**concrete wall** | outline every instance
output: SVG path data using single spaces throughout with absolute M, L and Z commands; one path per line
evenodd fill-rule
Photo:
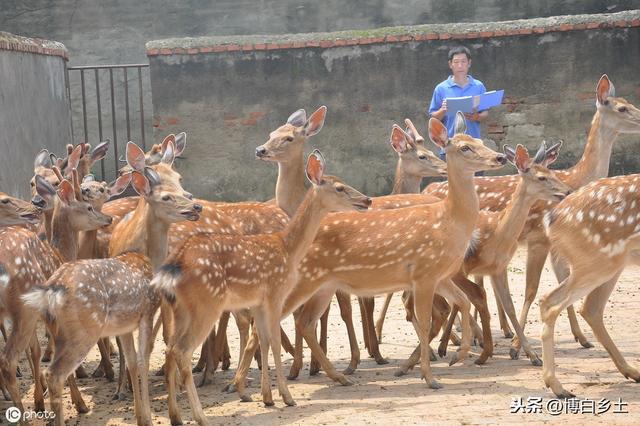
M 29 182 L 33 174 L 33 162 L 35 156 L 44 146 L 59 155 L 63 153 L 65 144 L 71 140 L 69 106 L 65 80 L 66 59 L 67 53 L 63 45 L 59 43 L 19 38 L 9 34 L 0 32 L 0 75 L 2 79 L 0 86 L 0 150 L 0 190 L 23 198 L 30 197 Z
M 269 132 L 284 123 L 288 115 L 300 107 L 310 111 L 324 104 L 329 108 L 324 130 L 308 146 L 323 150 L 328 161 L 328 170 L 371 195 L 389 193 L 396 158 L 387 143 L 392 123 L 411 117 L 425 131 L 424 111 L 435 85 L 447 76 L 446 51 L 461 40 L 474 51 L 472 75 L 483 80 L 489 89 L 506 89 L 506 104 L 493 110 L 484 135 L 501 142 L 536 147 L 542 138 L 563 138 L 566 142 L 558 166 L 572 164 L 581 153 L 594 109 L 596 83 L 603 73 L 608 73 L 619 94 L 640 105 L 640 86 L 636 75 L 640 65 L 640 11 L 604 15 L 548 18 L 504 23 L 443 25 L 395 28 L 371 32 L 353 32 L 269 38 L 243 37 L 166 40 L 148 43 L 155 117 L 159 135 L 184 130 L 188 132 L 187 160 L 181 164 L 187 187 L 199 196 L 215 199 L 264 199 L 273 197 L 276 167 L 253 159 L 255 147 L 267 140 Z M 624 138 L 616 147 L 612 167 L 614 173 L 640 171 L 639 157 L 625 154 L 625 149 L 635 149 L 637 138 Z

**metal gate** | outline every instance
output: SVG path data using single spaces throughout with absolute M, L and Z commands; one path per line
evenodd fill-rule
M 71 128 L 73 144 L 87 142 L 94 146 L 107 139 L 111 141 L 108 154 L 101 162 L 99 172 L 94 168 L 93 172 L 103 180 L 109 181 L 115 179 L 117 170 L 122 166 L 121 161 L 127 141 L 133 141 L 146 150 L 147 135 L 151 135 L 151 124 L 152 116 L 149 64 L 124 64 L 122 65 L 76 66 L 67 68 L 67 85 L 71 108 Z

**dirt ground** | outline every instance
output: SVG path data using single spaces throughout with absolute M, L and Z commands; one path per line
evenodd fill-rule
M 216 372 L 214 383 L 198 390 L 200 399 L 211 424 L 418 424 L 540 423 L 598 423 L 625 424 L 640 423 L 640 385 L 623 377 L 617 370 L 584 321 L 580 319 L 582 329 L 595 347 L 583 350 L 572 338 L 566 314 L 561 315 L 556 326 L 556 357 L 558 378 L 569 390 L 586 400 L 587 413 L 552 414 L 546 408 L 553 394 L 543 386 L 541 367 L 533 367 L 525 356 L 513 361 L 508 356 L 509 342 L 500 332 L 492 291 L 488 289 L 495 349 L 493 356 L 484 367 L 473 364 L 481 349 L 472 346 L 472 356 L 462 364 L 449 367 L 447 358 L 432 363 L 434 376 L 444 387 L 439 390 L 430 390 L 420 378 L 418 369 L 399 379 L 392 373 L 414 348 L 418 340 L 411 325 L 405 321 L 399 295 L 394 296 L 385 325 L 381 350 L 390 362 L 386 365 L 378 365 L 368 357 L 363 344 L 357 302 L 353 299 L 356 326 L 361 349 L 361 364 L 353 376 L 354 386 L 344 387 L 332 382 L 323 372 L 313 378 L 308 375 L 309 350 L 305 350 L 305 368 L 297 380 L 289 382 L 290 391 L 297 403 L 296 407 L 285 407 L 275 387 L 275 378 L 272 373 L 275 407 L 264 407 L 260 400 L 259 370 L 254 362 L 250 371 L 251 382 L 249 389 L 255 401 L 248 403 L 240 402 L 237 395 L 223 392 L 223 387 L 232 377 L 237 362 L 238 346 L 237 331 L 232 320 L 229 326 L 232 364 L 228 371 Z M 636 284 L 640 275 L 640 268 L 630 266 L 622 276 L 605 312 L 605 323 L 619 348 L 630 364 L 640 369 L 640 340 L 636 332 L 639 327 L 640 295 Z M 132 400 L 111 401 L 117 384 L 90 378 L 77 381 L 91 412 L 77 415 L 65 388 L 65 417 L 70 425 L 135 424 Z M 349 360 L 349 346 L 345 327 L 334 303 L 329 322 L 329 357 L 339 369 L 345 369 Z M 153 424 L 169 424 L 163 378 L 151 375 L 150 382 Z M 510 278 L 512 292 L 518 314 L 523 301 L 525 253 L 521 248 L 512 262 Z M 539 310 L 537 300 L 531 310 L 526 331 L 535 350 L 541 355 Z M 31 380 L 28 364 L 23 360 L 20 366 L 25 375 L 20 381 L 27 408 L 33 408 Z M 539 294 L 547 293 L 556 283 L 548 263 L 542 277 Z M 164 344 L 158 339 L 151 360 L 152 371 L 160 368 L 164 358 Z M 178 396 L 184 423 L 193 423 L 185 393 Z M 533 408 L 532 412 L 511 413 L 514 398 Z M 95 348 L 85 364 L 89 372 L 97 366 L 98 352 Z M 293 323 L 288 319 L 282 325 L 293 340 Z M 287 372 L 292 359 L 286 352 L 282 357 Z M 542 412 L 536 413 L 536 397 L 542 398 Z M 600 402 L 602 398 L 612 401 L 609 410 Z M 376 318 L 383 299 L 378 297 L 376 307 Z M 449 355 L 456 349 L 450 345 Z

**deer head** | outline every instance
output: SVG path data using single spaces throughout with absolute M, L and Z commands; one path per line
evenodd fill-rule
M 615 97 L 615 89 L 613 84 L 605 73 L 600 79 L 597 85 L 596 92 L 596 106 L 599 113 L 606 117 L 605 123 L 613 130 L 622 133 L 640 133 L 640 110 L 623 98 L 619 97 Z
M 327 109 L 325 106 L 320 106 L 307 120 L 305 110 L 301 109 L 293 113 L 288 119 L 286 123 L 270 133 L 269 140 L 264 144 L 256 148 L 256 157 L 263 160 L 278 162 L 295 161 L 299 162 L 303 149 L 305 140 L 310 137 L 316 134 L 322 129 L 326 115 Z
M 38 193 L 36 189 L 36 176 L 39 176 L 43 178 L 53 187 L 57 187 L 60 182 L 59 176 L 55 173 L 53 168 L 54 166 L 52 162 L 51 155 L 45 148 L 36 155 L 34 162 L 34 175 L 30 182 L 32 197 L 35 197 Z
M 474 173 L 478 171 L 498 169 L 504 165 L 507 160 L 505 155 L 496 152 L 484 146 L 482 140 L 474 138 L 466 134 L 466 123 L 464 115 L 460 112 L 457 112 L 455 120 L 455 135 L 450 139 L 447 133 L 447 128 L 438 120 L 432 117 L 429 121 L 429 136 L 432 142 L 440 148 L 444 149 L 447 157 L 448 168 L 455 164 L 457 170 Z
M 82 182 L 80 186 L 81 190 L 82 199 L 90 203 L 95 209 L 100 210 L 104 204 L 111 196 L 107 182 L 102 181 L 102 182 L 95 180 L 94 175 L 90 174 L 83 177 Z
M 175 158 L 175 149 L 172 141 L 169 141 L 161 159 L 158 164 L 151 166 L 146 165 L 145 153 L 136 145 L 130 141 L 127 145 L 126 157 L 128 166 L 133 170 L 128 173 L 132 185 L 138 194 L 143 197 L 153 208 L 156 216 L 168 223 L 186 220 L 194 221 L 199 219 L 199 214 L 202 210 L 202 206 L 193 201 L 193 196 L 181 187 L 181 175 L 172 169 Z
M 169 143 L 172 142 L 174 147 L 174 158 L 182 157 L 181 156 L 186 146 L 186 132 L 182 132 L 177 135 L 171 134 L 166 136 L 161 144 L 155 144 L 144 154 L 146 166 L 152 166 L 160 163 Z M 122 175 L 134 170 L 127 164 L 118 170 L 118 174 Z M 120 157 L 119 161 L 127 163 L 126 158 Z
M 90 143 L 81 143 L 71 150 L 66 160 L 63 161 L 61 170 L 64 171 L 63 176 L 70 176 L 72 170 L 77 168 L 79 176 L 84 176 L 90 174 L 91 168 L 94 164 L 104 158 L 106 155 L 110 141 L 108 140 L 97 145 L 90 153 L 91 147 Z
M 507 158 L 517 169 L 519 174 L 525 183 L 527 194 L 538 199 L 550 201 L 558 201 L 563 199 L 571 192 L 571 188 L 560 180 L 553 171 L 547 168 L 547 165 L 554 161 L 563 142 L 556 144 L 550 148 L 546 148 L 546 143 L 543 141 L 540 148 L 534 158 L 531 158 L 526 148 L 522 145 L 518 144 L 515 149 L 505 145 L 503 149 Z
M 394 124 L 390 139 L 390 143 L 395 152 L 399 155 L 400 166 L 403 173 L 420 177 L 439 176 L 446 176 L 446 163 L 429 150 L 424 147 L 424 139 L 418 134 L 410 120 L 408 119 L 404 122 L 408 125 L 405 132 L 398 126 Z
M 35 224 L 39 222 L 41 215 L 41 210 L 31 203 L 8 195 L 7 193 L 0 192 L 0 227 L 27 224 Z
M 312 183 L 314 191 L 321 197 L 323 207 L 328 211 L 335 212 L 355 210 L 360 211 L 366 211 L 371 205 L 371 199 L 350 186 L 344 183 L 336 177 L 330 176 L 324 174 L 325 166 L 325 161 L 320 151 L 316 149 L 308 157 L 306 168 L 306 173 L 308 180 Z

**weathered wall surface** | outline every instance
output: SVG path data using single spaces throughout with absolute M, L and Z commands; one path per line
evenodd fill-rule
M 65 82 L 65 73 L 67 52 L 62 44 L 48 41 L 27 39 L 0 32 L 0 75 L 2 79 L 0 86 L 0 150 L 0 190 L 23 198 L 30 197 L 29 182 L 33 174 L 33 163 L 35 155 L 44 147 L 59 154 L 64 153 L 64 147 L 71 139 L 68 97 Z
M 447 76 L 446 51 L 462 41 L 473 50 L 472 75 L 483 80 L 489 89 L 506 89 L 505 105 L 494 109 L 484 129 L 485 135 L 501 143 L 523 143 L 532 149 L 544 138 L 563 138 L 566 142 L 558 165 L 572 164 L 581 153 L 595 107 L 595 86 L 601 74 L 608 73 L 619 94 L 640 105 L 640 84 L 636 76 L 640 65 L 640 11 L 604 15 L 560 17 L 502 23 L 443 25 L 391 28 L 370 32 L 353 32 L 261 38 L 249 37 L 164 40 L 148 43 L 155 117 L 160 134 L 184 130 L 188 132 L 187 160 L 181 164 L 187 187 L 197 195 L 214 199 L 264 199 L 273 197 L 276 167 L 254 160 L 254 148 L 266 140 L 270 131 L 283 124 L 289 114 L 299 108 L 312 110 L 323 104 L 329 108 L 324 130 L 311 141 L 310 146 L 324 151 L 330 171 L 371 195 L 389 193 L 396 158 L 387 143 L 392 124 L 410 116 L 424 133 L 425 129 L 424 111 L 435 85 Z M 638 142 L 638 137 L 623 137 L 614 150 L 612 169 L 614 173 L 640 171 L 639 157 L 627 154 Z

